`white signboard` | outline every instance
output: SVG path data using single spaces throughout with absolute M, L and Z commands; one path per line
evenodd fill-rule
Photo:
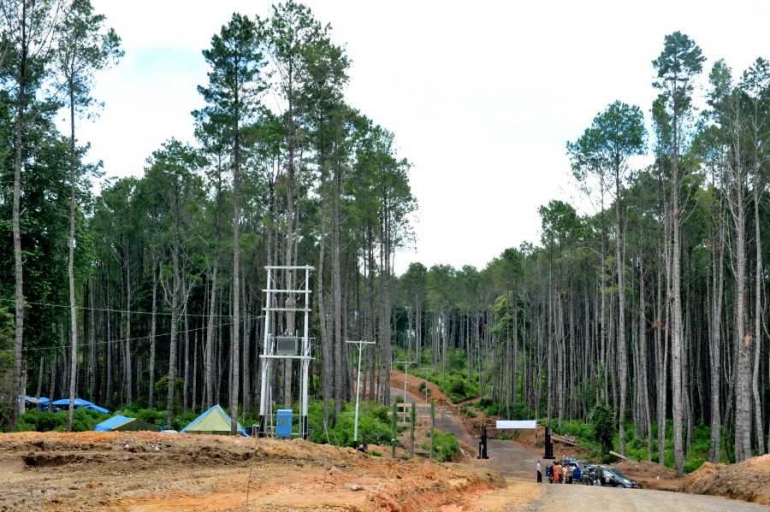
M 496 420 L 496 429 L 536 429 L 537 427 L 536 420 Z

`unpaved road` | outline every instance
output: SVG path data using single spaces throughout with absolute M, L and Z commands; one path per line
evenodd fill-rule
M 506 478 L 507 488 L 481 493 L 468 502 L 465 509 L 481 512 L 510 511 L 535 512 L 561 510 L 572 512 L 597 512 L 664 511 L 677 512 L 692 511 L 715 512 L 747 512 L 770 511 L 770 507 L 717 497 L 652 490 L 630 490 L 581 485 L 535 484 L 535 470 L 538 459 L 542 454 L 534 451 L 529 447 L 514 441 L 490 440 L 488 446 L 489 460 L 474 462 L 479 465 L 487 466 L 499 470 Z M 470 435 L 462 422 L 451 407 L 437 407 L 436 426 L 451 433 L 474 448 L 479 440 Z M 403 389 L 390 388 L 393 395 L 403 396 Z M 411 402 L 416 399 L 409 392 L 407 400 Z
M 651 490 L 630 490 L 578 485 L 546 485 L 547 489 L 535 508 L 528 510 L 568 510 L 572 512 L 597 512 L 597 510 L 619 512 L 644 511 L 658 511 L 677 512 L 692 511 L 715 512 L 746 512 L 769 511 L 770 507 L 717 497 Z

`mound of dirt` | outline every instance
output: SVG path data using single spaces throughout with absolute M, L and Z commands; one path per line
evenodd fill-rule
M 770 455 L 765 455 L 734 464 L 729 465 L 705 463 L 697 470 L 688 476 L 681 485 L 681 490 L 692 493 L 723 496 L 766 505 L 770 505 Z
M 9 485 L 0 485 L 0 510 L 88 511 L 93 510 L 147 512 L 240 510 L 244 511 L 321 510 L 404 511 L 433 510 L 447 504 L 462 504 L 474 493 L 504 485 L 498 473 L 491 469 L 455 464 L 439 464 L 415 459 L 408 461 L 367 455 L 351 449 L 315 444 L 300 440 L 285 441 L 217 436 L 152 433 L 148 432 L 88 433 L 23 433 L 0 435 L 0 481 Z
M 675 471 L 671 469 L 649 461 L 637 461 L 629 460 L 613 465 L 630 477 L 640 482 L 644 488 L 649 489 L 669 490 L 674 491 L 679 490 L 681 482 L 678 478 Z

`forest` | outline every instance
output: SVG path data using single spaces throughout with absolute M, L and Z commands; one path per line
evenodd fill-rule
M 708 458 L 713 461 L 741 461 L 770 449 L 770 361 L 766 253 L 761 240 L 770 216 L 766 194 L 770 154 L 770 63 L 759 57 L 748 69 L 735 71 L 723 60 L 708 62 L 696 42 L 679 31 L 665 36 L 659 55 L 650 54 L 650 86 L 658 93 L 653 105 L 601 104 L 581 135 L 564 143 L 576 182 L 593 211 L 555 199 L 540 208 L 542 239 L 505 250 L 483 269 L 414 263 L 399 277 L 394 261 L 416 243 L 413 227 L 417 203 L 409 182 L 412 163 L 397 151 L 396 136 L 347 102 L 345 95 L 351 63 L 343 45 L 307 6 L 291 1 L 274 5 L 267 17 L 233 13 L 203 51 L 209 79 L 197 87 L 204 106 L 190 114 L 195 141 L 168 138 L 132 177 L 106 178 L 111 170 L 89 160 L 89 141 L 78 139 L 77 128 L 97 114 L 100 105 L 92 90 L 100 72 L 121 62 L 121 38 L 87 0 L 0 0 L 3 42 L 0 46 L 0 167 L 0 230 L 0 429 L 15 429 L 24 411 L 18 396 L 83 397 L 115 409 L 130 405 L 165 411 L 167 426 L 178 415 L 220 403 L 241 418 L 253 418 L 259 404 L 265 266 L 313 265 L 311 397 L 322 404 L 324 420 L 332 425 L 353 395 L 357 353 L 346 340 L 373 340 L 361 367 L 367 401 L 390 404 L 390 368 L 403 366 L 444 384 L 459 396 L 485 396 L 505 418 L 537 419 L 557 427 L 572 420 L 587 421 L 597 405 L 611 408 L 621 454 L 629 439 L 642 440 L 646 458 L 683 470 L 700 428 L 709 431 Z M 272 399 L 290 408 L 299 385 L 299 365 L 290 361 L 271 374 Z M 288 314 L 273 319 L 290 335 L 296 324 Z M 278 278 L 290 290 L 299 277 L 284 270 Z M 503 239 L 511 219 L 497 219 L 494 232 Z

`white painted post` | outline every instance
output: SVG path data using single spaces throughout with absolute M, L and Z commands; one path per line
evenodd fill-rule
M 361 368 L 362 350 L 364 345 L 372 344 L 376 343 L 373 341 L 347 341 L 346 343 L 358 345 L 358 365 L 357 374 L 356 397 L 354 421 L 354 442 L 357 442 L 358 424 L 359 412 L 360 392 Z

